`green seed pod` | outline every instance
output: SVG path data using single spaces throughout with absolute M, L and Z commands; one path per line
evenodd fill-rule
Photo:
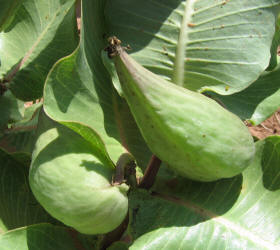
M 69 129 L 65 128 L 53 128 L 45 132 L 38 138 L 35 149 L 29 176 L 29 180 L 32 191 L 38 201 L 52 216 L 65 224 L 74 228 L 78 231 L 85 234 L 101 234 L 109 232 L 113 230 L 122 223 L 127 213 L 128 207 L 128 201 L 127 196 L 128 186 L 124 183 L 117 185 L 111 185 L 114 172 L 114 168 L 109 164 L 105 164 L 92 154 L 90 147 L 82 138 Z M 63 137 L 59 136 L 63 133 Z
M 253 139 L 244 123 L 235 115 L 225 109 L 215 101 L 201 94 L 186 89 L 171 83 L 152 73 L 140 65 L 131 57 L 130 57 L 120 45 L 116 44 L 107 50 L 113 58 L 115 65 L 121 84 L 123 92 L 138 126 L 147 144 L 153 153 L 181 175 L 194 180 L 203 181 L 212 181 L 224 178 L 232 177 L 242 172 L 250 163 L 254 155 L 255 150 Z

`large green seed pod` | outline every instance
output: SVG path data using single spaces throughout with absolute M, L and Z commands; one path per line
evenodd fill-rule
M 74 228 L 78 231 L 85 234 L 103 234 L 111 231 L 121 224 L 127 214 L 128 206 L 127 192 L 129 187 L 125 184 L 115 185 L 111 184 L 114 171 L 112 164 L 105 164 L 98 159 L 90 150 L 90 145 L 81 137 L 69 129 L 60 127 L 50 129 L 41 134 L 37 140 L 29 176 L 29 180 L 32 191 L 38 201 L 52 216 L 65 224 Z
M 138 126 L 147 144 L 153 153 L 175 170 L 180 174 L 195 180 L 204 181 L 213 181 L 222 178 L 232 177 L 242 172 L 250 163 L 254 155 L 255 150 L 253 140 L 247 128 L 239 118 L 222 107 L 215 101 L 199 93 L 193 92 L 164 80 L 146 69 L 140 65 L 121 48 L 119 44 L 115 44 L 107 49 L 109 56 L 114 57 L 114 62 L 121 84 L 123 92 Z

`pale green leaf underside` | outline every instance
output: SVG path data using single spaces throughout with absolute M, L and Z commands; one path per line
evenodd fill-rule
M 101 138 L 112 160 L 116 163 L 120 155 L 127 150 L 131 152 L 136 158 L 140 165 L 145 165 L 148 160 L 150 154 L 145 145 L 124 99 L 120 98 L 112 85 L 109 75 L 105 68 L 101 59 L 101 52 L 106 45 L 106 41 L 103 40 L 102 35 L 105 30 L 102 13 L 104 4 L 97 1 L 83 1 L 83 11 L 81 37 L 80 46 L 72 55 L 61 60 L 54 66 L 47 79 L 44 92 L 44 107 L 46 114 L 56 121 L 60 122 L 79 133 L 83 136 L 83 125 L 95 131 L 95 138 Z
M 222 0 L 201 0 L 197 1 L 191 0 L 186 1 L 176 0 L 171 1 L 165 0 L 108 0 L 105 11 L 105 15 L 109 29 L 109 35 L 117 35 L 126 46 L 127 42 L 132 48 L 131 53 L 138 62 L 150 70 L 177 84 L 192 90 L 201 91 L 210 90 L 223 94 L 231 94 L 247 87 L 263 72 L 268 65 L 270 57 L 270 49 L 275 27 L 275 18 L 280 2 L 279 0 L 253 0 L 249 1 L 237 0 L 226 1 Z
M 43 83 L 48 72 L 54 63 L 60 58 L 72 52 L 77 44 L 77 39 L 74 0 L 66 0 L 62 1 L 52 0 L 41 1 L 29 0 L 23 0 L 16 12 L 12 21 L 4 31 L 0 33 L 0 55 L 1 61 L 0 74 L 0 78 L 5 77 L 6 80 L 11 81 L 11 88 L 14 94 L 21 99 L 26 100 L 30 100 L 40 98 L 42 94 Z
M 92 248 L 93 239 L 90 243 L 90 237 L 84 235 L 80 235 L 75 232 L 68 229 L 64 227 L 51 225 L 52 224 L 38 224 L 26 227 L 25 227 L 12 231 L 0 236 L 0 250 L 29 250 L 33 249 L 40 250 L 74 250 L 81 249 L 88 250 Z
M 279 221 L 280 187 L 280 136 L 276 136 L 257 142 L 257 153 L 254 161 L 243 174 L 233 178 L 210 183 L 200 183 L 177 177 L 172 179 L 159 177 L 157 184 L 154 188 L 155 193 L 152 197 L 143 192 L 132 195 L 131 204 L 133 221 L 131 231 L 135 242 L 130 249 L 151 249 L 155 250 L 182 249 L 186 250 L 197 249 L 221 250 L 228 249 L 259 249 L 280 249 L 280 225 Z

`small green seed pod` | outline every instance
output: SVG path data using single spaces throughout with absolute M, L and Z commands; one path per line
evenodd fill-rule
M 124 183 L 120 183 L 116 186 L 111 184 L 115 170 L 112 165 L 102 162 L 92 153 L 90 145 L 81 137 L 69 129 L 60 127 L 49 129 L 40 135 L 36 143 L 35 149 L 29 175 L 29 182 L 33 193 L 39 202 L 52 216 L 65 224 L 74 228 L 78 231 L 85 234 L 103 234 L 113 230 L 123 222 L 128 210 L 128 201 L 127 196 L 128 186 Z

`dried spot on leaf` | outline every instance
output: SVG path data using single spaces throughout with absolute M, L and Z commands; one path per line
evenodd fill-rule
M 188 27 L 194 27 L 196 25 L 193 23 L 188 23 Z
M 222 6 L 223 6 L 229 2 L 231 0 L 226 0 L 222 2 Z
M 164 50 L 163 54 L 168 56 L 169 55 L 167 51 L 167 48 L 164 46 L 162 46 L 163 50 Z

